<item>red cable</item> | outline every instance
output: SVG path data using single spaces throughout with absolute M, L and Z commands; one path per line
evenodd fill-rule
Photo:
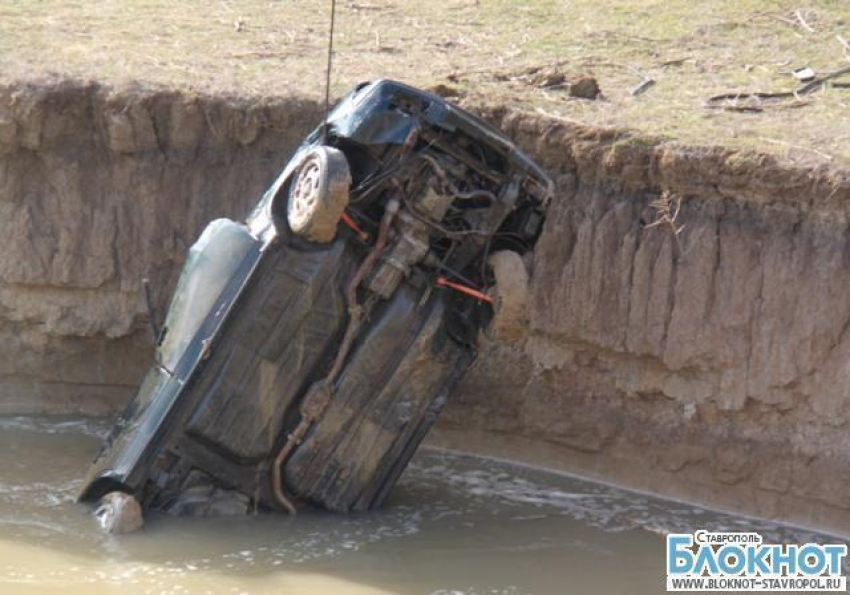
M 470 296 L 489 303 L 493 303 L 493 299 L 484 293 L 475 289 L 461 284 L 450 281 L 444 277 L 437 277 L 437 285 L 441 287 L 447 287 L 455 290 Z
M 369 234 L 362 230 L 357 224 L 344 210 L 341 216 L 342 221 L 358 235 L 362 241 L 366 242 L 369 238 Z

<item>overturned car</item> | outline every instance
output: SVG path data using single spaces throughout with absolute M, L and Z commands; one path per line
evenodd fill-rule
M 522 332 L 527 280 L 523 260 L 540 234 L 553 183 L 541 169 L 494 128 L 436 96 L 393 81 L 383 80 L 357 86 L 309 136 L 243 224 L 227 220 L 212 221 L 191 249 L 158 337 L 155 360 L 131 404 L 120 418 L 87 475 L 80 499 L 107 503 L 104 515 L 119 515 L 118 504 L 130 502 L 140 510 L 185 510 L 187 494 L 225 490 L 240 494 L 246 508 L 294 511 L 303 504 L 341 511 L 372 509 L 382 503 L 473 358 L 481 335 L 510 339 Z

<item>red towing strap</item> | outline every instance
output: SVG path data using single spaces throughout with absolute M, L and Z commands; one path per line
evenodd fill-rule
M 437 277 L 437 285 L 441 287 L 447 287 L 455 290 L 470 296 L 489 303 L 493 303 L 493 298 L 478 290 L 461 284 L 450 281 L 444 277 Z

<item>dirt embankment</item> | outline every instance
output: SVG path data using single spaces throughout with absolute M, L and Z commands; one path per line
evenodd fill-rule
M 174 93 L 137 90 L 117 94 L 93 85 L 68 84 L 0 88 L 0 236 L 3 240 L 0 273 L 0 412 L 34 411 L 107 413 L 125 403 L 150 360 L 151 344 L 141 280 L 150 277 L 161 312 L 186 251 L 206 223 L 219 216 L 243 217 L 321 113 L 314 103 L 295 99 L 253 104 Z
M 846 171 L 791 168 L 765 156 L 644 142 L 627 135 L 509 111 L 481 109 L 554 174 L 558 188 L 534 262 L 531 334 L 523 345 L 484 352 L 443 415 L 436 441 L 554 465 L 628 485 L 765 516 L 788 519 L 850 533 L 850 437 L 846 430 L 850 412 L 850 299 L 850 251 L 847 247 L 850 179 Z M 49 87 L 0 89 L 0 223 L 5 249 L 0 257 L 0 411 L 109 411 L 121 406 L 131 394 L 151 352 L 140 278 L 150 276 L 162 301 L 187 248 L 205 222 L 219 215 L 242 216 L 321 112 L 315 104 L 294 99 L 252 104 L 235 100 L 139 90 L 116 92 L 69 84 Z M 682 207 L 675 223 L 686 226 L 676 239 L 667 225 L 648 227 L 659 215 L 649 204 L 663 194 Z
M 477 449 L 498 450 L 641 488 L 752 513 L 850 532 L 850 435 L 847 430 L 850 413 L 850 250 L 848 230 L 850 175 L 845 171 L 785 167 L 771 157 L 722 150 L 646 144 L 619 133 L 495 112 L 495 119 L 554 175 L 559 189 L 534 260 L 531 339 L 519 350 L 500 349 L 481 357 L 443 419 L 441 441 L 452 444 L 461 425 L 463 442 L 473 442 L 469 427 L 490 436 L 477 438 Z M 648 227 L 659 215 L 649 204 L 663 194 L 681 201 L 679 247 L 669 226 Z

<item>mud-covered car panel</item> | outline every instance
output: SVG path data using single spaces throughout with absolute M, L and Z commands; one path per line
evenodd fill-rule
M 354 264 L 352 254 L 346 254 L 346 242 L 338 241 L 327 251 L 299 252 L 282 249 L 276 250 L 261 264 L 255 284 L 249 288 L 240 306 L 246 313 L 225 330 L 220 344 L 211 356 L 203 376 L 192 392 L 198 395 L 198 407 L 189 419 L 186 430 L 189 435 L 212 445 L 236 461 L 243 463 L 255 462 L 267 456 L 281 430 L 285 413 L 324 357 L 328 357 L 332 344 L 339 339 L 347 316 L 342 293 Z
M 185 405 L 182 395 L 185 387 L 192 377 L 249 281 L 262 255 L 262 244 L 255 240 L 246 245 L 241 258 L 235 268 L 230 261 L 227 267 L 230 276 L 225 277 L 218 296 L 207 304 L 208 310 L 202 313 L 197 329 L 191 339 L 165 355 L 158 346 L 154 364 L 148 372 L 135 396 L 120 417 L 88 472 L 81 493 L 81 499 L 98 498 L 108 491 L 118 488 L 125 492 L 143 483 L 149 474 L 150 467 L 161 451 L 162 440 L 167 436 Z M 204 235 L 216 229 L 213 222 L 194 246 L 202 248 L 210 245 Z M 179 298 L 173 301 L 171 315 L 179 305 Z M 170 366 L 163 361 L 163 355 L 169 360 Z M 182 277 L 192 269 L 186 268 Z
M 437 415 L 428 412 L 443 405 L 446 393 L 472 360 L 470 352 L 447 337 L 442 324 L 446 298 L 442 295 L 433 296 L 425 306 L 420 305 L 422 293 L 403 286 L 389 301 L 355 351 L 339 382 L 339 388 L 322 419 L 289 460 L 285 469 L 286 484 L 298 496 L 337 510 L 364 510 L 380 504 L 381 488 L 392 475 L 393 468 L 402 458 L 409 443 L 417 444 Z

